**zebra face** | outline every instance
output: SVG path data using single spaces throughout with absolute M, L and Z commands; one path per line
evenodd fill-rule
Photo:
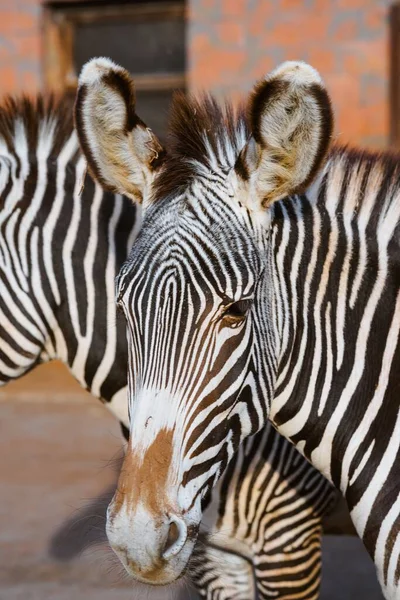
M 156 584 L 170 583 L 184 573 L 195 543 L 205 501 L 242 440 L 265 425 L 274 382 L 276 355 L 277 327 L 273 324 L 274 288 L 271 273 L 269 231 L 272 203 L 309 185 L 326 155 L 332 123 L 329 101 L 317 72 L 302 63 L 287 63 L 256 87 L 250 103 L 249 119 L 222 109 L 209 97 L 199 102 L 178 97 L 172 111 L 172 136 L 166 152 L 135 113 L 133 82 L 127 72 L 104 58 L 87 63 L 81 75 L 76 107 L 76 122 L 81 144 L 92 174 L 107 188 L 127 194 L 144 205 L 144 221 L 130 257 L 122 269 L 117 282 L 117 300 L 126 317 L 130 353 L 128 371 L 131 432 L 129 446 L 115 497 L 109 508 L 107 530 L 110 543 L 129 572 L 141 581 Z
M 130 499 L 127 511 L 131 512 L 129 531 L 140 526 L 139 522 L 156 523 L 161 536 L 156 543 L 164 542 L 172 522 L 178 550 L 181 538 L 186 540 L 185 548 L 175 558 L 172 554 L 167 565 L 185 566 L 194 545 L 205 499 L 238 446 L 239 440 L 251 432 L 251 395 L 246 384 L 253 373 L 254 302 L 265 267 L 265 254 L 249 236 L 245 215 L 238 212 L 235 223 L 226 221 L 232 197 L 210 200 L 207 206 L 208 217 L 192 196 L 185 195 L 170 202 L 158 202 L 147 210 L 142 230 L 117 284 L 118 303 L 126 316 L 130 353 L 129 367 L 130 379 L 131 443 L 129 459 L 129 490 L 141 491 L 141 496 Z M 113 516 L 120 512 L 125 496 L 118 493 L 110 513 L 110 522 L 114 523 Z M 114 525 L 108 528 L 110 540 L 115 537 Z M 223 243 L 229 227 L 230 247 Z M 135 553 L 134 564 L 143 563 Z M 141 465 L 140 474 L 134 467 Z

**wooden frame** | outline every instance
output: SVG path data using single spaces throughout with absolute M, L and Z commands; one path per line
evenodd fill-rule
M 122 20 L 130 22 L 158 19 L 163 17 L 181 20 L 186 18 L 185 6 L 182 1 L 158 2 L 152 2 L 139 4 L 113 3 L 103 3 L 80 2 L 80 0 L 71 0 L 67 2 L 52 2 L 45 4 L 44 9 L 43 29 L 44 61 L 44 81 L 46 90 L 53 91 L 59 93 L 66 91 L 75 91 L 77 86 L 77 74 L 74 68 L 73 56 L 75 28 L 78 24 L 99 23 Z M 148 73 L 134 76 L 136 89 L 150 91 L 184 88 L 186 83 L 185 73 L 160 74 Z

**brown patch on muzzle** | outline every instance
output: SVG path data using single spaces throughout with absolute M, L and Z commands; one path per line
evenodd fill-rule
M 173 452 L 173 430 L 162 429 L 158 434 L 142 459 L 136 452 L 132 452 L 129 447 L 121 471 L 116 492 L 109 513 L 111 523 L 120 510 L 124 502 L 128 511 L 134 511 L 140 500 L 146 508 L 155 518 L 159 515 L 164 515 L 169 510 L 168 499 L 166 493 L 169 473 Z

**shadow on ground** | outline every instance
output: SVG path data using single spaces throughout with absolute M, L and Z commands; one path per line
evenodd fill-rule
M 325 535 L 323 543 L 323 580 L 321 594 L 321 600 L 335 600 L 338 596 L 338 585 L 340 580 L 340 600 L 352 600 L 360 598 L 364 600 L 383 600 L 375 575 L 374 566 L 359 539 L 353 535 Z M 107 507 L 114 493 L 115 483 L 96 499 L 85 506 L 74 516 L 66 520 L 55 532 L 50 540 L 49 549 L 50 556 L 54 559 L 60 561 L 69 561 L 77 557 L 91 545 L 102 544 L 106 541 L 104 526 Z M 339 531 L 345 531 L 351 534 L 355 531 L 349 522 L 348 513 L 340 501 L 336 509 L 325 523 L 325 528 L 332 533 Z
M 55 532 L 51 538 L 49 545 L 49 555 L 53 558 L 60 561 L 68 561 L 73 559 L 80 555 L 84 550 L 93 545 L 105 543 L 107 540 L 104 527 L 107 507 L 113 496 L 115 489 L 115 485 L 112 485 L 101 495 L 82 509 L 75 515 L 66 520 Z

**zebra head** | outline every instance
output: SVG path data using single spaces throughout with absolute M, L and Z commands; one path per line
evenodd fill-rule
M 203 508 L 212 489 L 242 440 L 260 429 L 267 420 L 269 403 L 273 392 L 280 332 L 274 317 L 277 301 L 271 267 L 270 230 L 272 204 L 288 195 L 301 192 L 312 182 L 326 155 L 332 130 L 332 116 L 329 99 L 317 72 L 305 63 L 285 63 L 256 86 L 249 100 L 247 116 L 228 107 L 222 108 L 209 96 L 197 101 L 177 96 L 172 111 L 170 140 L 166 151 L 136 114 L 133 82 L 126 70 L 105 59 L 94 59 L 82 71 L 76 105 L 76 123 L 80 141 L 92 174 L 104 187 L 127 195 L 144 207 L 143 225 L 128 261 L 124 264 L 117 282 L 117 300 L 126 317 L 130 352 L 129 365 L 130 441 L 116 494 L 108 512 L 108 538 L 128 571 L 141 581 L 160 585 L 175 580 L 184 572 L 195 543 Z

